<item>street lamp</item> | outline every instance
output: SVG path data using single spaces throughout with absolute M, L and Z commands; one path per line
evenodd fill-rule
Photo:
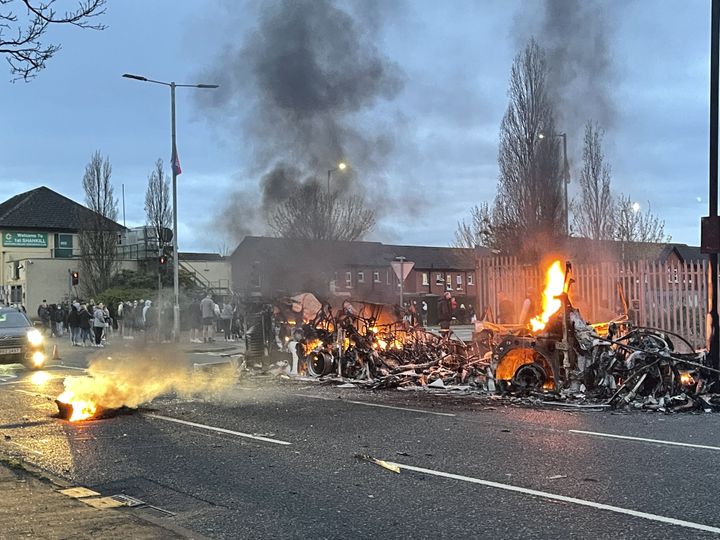
M 570 182 L 569 166 L 567 156 L 567 140 L 566 133 L 562 133 L 549 135 L 552 137 L 558 137 L 563 139 L 563 163 L 564 197 L 565 230 L 566 235 L 569 236 L 569 221 L 568 198 L 568 185 Z M 542 133 L 539 133 L 537 138 L 542 139 L 546 136 Z
M 208 89 L 214 89 L 219 87 L 219 85 L 211 84 L 177 84 L 174 82 L 167 82 L 149 79 L 145 77 L 133 74 L 125 73 L 122 77 L 139 81 L 163 85 L 170 87 L 171 93 L 171 128 L 172 150 L 172 195 L 173 217 L 173 276 L 174 298 L 173 321 L 173 333 L 175 341 L 179 341 L 180 331 L 179 284 L 178 236 L 177 207 L 177 176 L 178 172 L 177 161 L 176 138 L 175 89 L 181 87 Z
M 331 169 L 328 169 L 327 174 L 327 193 L 329 197 L 330 191 L 330 181 L 332 172 L 338 170 L 343 171 L 347 168 L 347 164 L 346 163 L 341 161 L 337 165 L 337 166 Z

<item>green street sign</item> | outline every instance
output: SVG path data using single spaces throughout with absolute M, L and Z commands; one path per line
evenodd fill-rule
M 22 232 L 2 232 L 2 243 L 3 247 L 13 247 L 48 248 L 48 233 Z

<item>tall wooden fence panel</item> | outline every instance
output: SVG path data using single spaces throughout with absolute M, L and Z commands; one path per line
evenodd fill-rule
M 571 300 L 589 322 L 607 321 L 626 312 L 635 325 L 654 327 L 677 333 L 687 339 L 695 348 L 704 346 L 706 333 L 707 261 L 701 260 L 682 263 L 678 261 L 659 263 L 655 261 L 629 261 L 622 263 L 573 264 L 571 292 Z M 539 308 L 545 277 L 545 270 L 535 265 L 523 265 L 513 257 L 494 257 L 478 259 L 479 297 L 479 309 L 493 319 L 498 311 L 498 293 L 503 292 L 515 306 L 517 315 L 527 293 L 532 296 L 535 303 Z

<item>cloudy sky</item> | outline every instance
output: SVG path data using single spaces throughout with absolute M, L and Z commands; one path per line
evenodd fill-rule
M 499 125 L 507 105 L 507 85 L 512 59 L 532 35 L 549 51 L 562 104 L 558 127 L 567 132 L 574 175 L 580 160 L 581 126 L 590 118 L 606 129 L 605 149 L 615 192 L 623 192 L 664 219 L 674 242 L 699 243 L 699 217 L 707 213 L 709 17 L 711 0 L 546 1 L 302 0 L 293 3 L 207 0 L 127 0 L 111 2 L 102 21 L 109 27 L 101 32 L 71 28 L 54 28 L 47 38 L 63 48 L 32 83 L 10 82 L 11 74 L 0 66 L 0 200 L 43 185 L 82 201 L 81 178 L 90 155 L 97 150 L 110 157 L 117 196 L 125 186 L 125 217 L 128 227 L 144 224 L 144 190 L 155 159 L 170 157 L 170 89 L 120 78 L 126 72 L 178 83 L 219 83 L 220 90 L 178 89 L 178 145 L 183 171 L 178 183 L 181 250 L 210 251 L 235 244 L 241 232 L 263 233 L 263 214 L 281 185 L 266 173 L 282 171 L 282 183 L 322 178 L 337 159 L 347 160 L 352 170 L 332 176 L 333 188 L 366 195 L 382 213 L 372 239 L 393 243 L 446 246 L 451 242 L 459 220 L 466 218 L 472 205 L 494 198 L 498 172 L 497 151 Z

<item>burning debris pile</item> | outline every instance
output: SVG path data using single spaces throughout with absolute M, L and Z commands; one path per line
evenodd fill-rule
M 443 387 L 456 384 L 470 390 L 576 403 L 589 403 L 617 408 L 628 407 L 664 411 L 695 409 L 720 409 L 720 397 L 712 394 L 711 379 L 720 372 L 708 366 L 703 352 L 695 352 L 690 344 L 680 336 L 659 329 L 631 326 L 625 317 L 601 324 L 588 324 L 571 302 L 569 292 L 572 281 L 572 266 L 567 262 L 565 270 L 558 260 L 548 269 L 542 311 L 526 328 L 484 324 L 471 344 L 411 326 L 381 305 L 346 303 L 338 313 L 318 302 L 314 318 L 308 318 L 306 309 L 295 310 L 299 317 L 289 320 L 277 310 L 276 315 L 281 321 L 279 339 L 293 356 L 292 374 L 305 373 L 313 377 L 335 376 L 353 379 L 356 384 L 372 388 L 389 388 L 415 386 Z
M 64 381 L 65 390 L 56 400 L 59 412 L 58 417 L 71 421 L 76 421 L 109 416 L 131 410 L 151 401 L 158 396 L 172 393 L 186 397 L 201 394 L 216 393 L 230 388 L 235 381 L 235 370 L 228 365 L 228 372 L 211 374 L 193 371 L 191 366 L 181 359 L 182 353 L 175 354 L 166 351 L 148 351 L 137 355 L 100 358 L 93 360 L 88 368 L 88 375 L 66 377 Z

